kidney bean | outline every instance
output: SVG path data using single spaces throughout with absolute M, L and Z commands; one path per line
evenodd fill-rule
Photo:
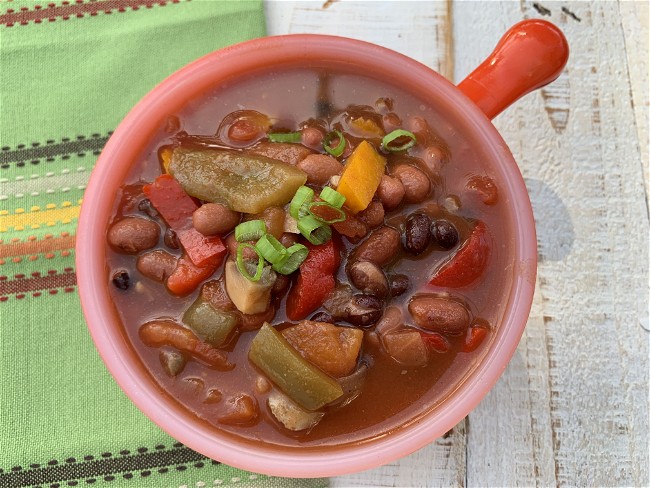
M 125 217 L 113 224 L 109 230 L 107 238 L 110 245 L 118 251 L 129 254 L 134 254 L 146 249 L 154 247 L 158 242 L 160 235 L 160 228 L 158 224 L 150 220 L 137 217 Z
M 465 331 L 469 325 L 470 321 L 470 314 L 464 305 L 449 298 L 430 296 L 416 296 L 408 303 L 408 309 L 414 321 L 419 327 L 441 333 L 455 334 L 459 334 Z
M 341 174 L 343 170 L 343 166 L 338 160 L 331 156 L 323 154 L 311 154 L 298 163 L 297 167 L 302 170 L 307 174 L 307 183 L 311 184 L 322 185 L 327 184 L 331 177 Z
M 362 327 L 367 327 L 376 323 L 382 317 L 382 302 L 378 298 L 371 295 L 359 294 L 353 296 L 353 297 L 346 307 L 346 315 L 345 320 L 354 325 Z
M 362 292 L 382 298 L 387 296 L 389 291 L 388 281 L 380 267 L 369 261 L 358 261 L 351 265 L 348 271 L 348 274 L 353 284 Z
M 394 228 L 383 226 L 372 232 L 369 237 L 354 250 L 351 256 L 351 261 L 370 261 L 381 267 L 387 264 L 394 259 L 399 252 L 401 245 L 400 233 Z
M 136 267 L 141 274 L 155 281 L 162 282 L 175 270 L 177 263 L 177 258 L 163 250 L 154 250 L 145 253 L 139 256 L 136 262 Z
M 235 366 L 228 362 L 226 354 L 210 345 L 199 340 L 197 336 L 190 330 L 172 321 L 166 320 L 155 320 L 142 325 L 139 330 L 139 337 L 146 346 L 153 347 L 170 346 L 188 354 L 212 367 L 220 369 L 231 369 Z
M 457 230 L 451 222 L 443 219 L 440 219 L 433 222 L 431 226 L 431 235 L 442 248 L 448 250 L 456 246 L 459 240 L 459 235 Z
M 414 255 L 419 255 L 427 249 L 431 239 L 430 229 L 431 225 L 431 220 L 426 214 L 416 214 L 410 216 L 406 221 L 404 233 L 404 249 L 408 252 Z
M 167 228 L 165 232 L 163 237 L 163 241 L 168 248 L 172 249 L 180 249 L 180 244 L 176 232 L 170 228 Z
M 409 278 L 405 275 L 401 274 L 393 275 L 388 277 L 390 291 L 390 295 L 393 297 L 399 296 L 406 292 L 409 288 L 410 284 Z
M 323 132 L 319 129 L 315 127 L 306 127 L 301 130 L 301 138 L 302 144 L 308 147 L 316 149 L 320 149 L 322 145 L 322 141 L 324 136 Z
M 114 286 L 121 290 L 127 290 L 130 285 L 130 277 L 127 271 L 123 270 L 115 272 L 112 278 L 112 283 L 113 281 Z
M 192 216 L 192 221 L 194 228 L 202 234 L 207 236 L 214 235 L 223 235 L 233 230 L 236 225 L 241 221 L 241 214 L 232 210 L 228 207 L 219 203 L 205 203 L 195 210 Z
M 431 189 L 431 182 L 425 173 L 419 169 L 407 164 L 402 164 L 393 169 L 393 175 L 400 180 L 404 187 L 404 200 L 408 203 L 420 203 L 426 199 Z
M 249 142 L 260 137 L 263 133 L 263 128 L 249 119 L 243 118 L 235 121 L 228 129 L 228 138 L 234 141 L 241 142 Z
M 373 200 L 370 203 L 367 208 L 358 214 L 357 218 L 368 226 L 368 227 L 372 229 L 377 227 L 383 223 L 385 214 L 384 208 L 381 202 Z
M 386 210 L 391 210 L 397 207 L 402 201 L 405 194 L 405 190 L 404 186 L 400 180 L 384 174 L 382 177 L 376 193 Z

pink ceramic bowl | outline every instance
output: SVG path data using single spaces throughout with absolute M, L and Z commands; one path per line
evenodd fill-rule
M 229 465 L 256 472 L 287 477 L 314 477 L 340 475 L 379 466 L 409 454 L 435 440 L 453 427 L 477 405 L 499 378 L 513 355 L 525 327 L 533 296 L 537 258 L 535 227 L 530 203 L 522 177 L 508 148 L 489 120 L 522 94 L 555 79 L 565 64 L 568 53 L 565 39 L 555 27 L 545 21 L 527 21 L 513 27 L 488 60 L 457 87 L 422 64 L 384 48 L 351 39 L 312 35 L 279 36 L 254 40 L 223 49 L 201 58 L 172 75 L 155 88 L 129 113 L 110 138 L 97 163 L 84 196 L 77 234 L 77 264 L 79 291 L 84 314 L 97 349 L 118 384 L 141 411 L 172 436 L 194 450 Z M 187 101 L 227 78 L 237 77 L 254 70 L 300 65 L 314 59 L 333 67 L 354 65 L 367 75 L 394 80 L 457 120 L 469 141 L 482 147 L 491 160 L 502 192 L 510 202 L 510 211 L 515 230 L 515 278 L 507 298 L 502 321 L 486 354 L 474 369 L 449 397 L 419 420 L 380 438 L 358 444 L 324 448 L 318 450 L 276 448 L 244 442 L 214 430 L 206 431 L 195 417 L 163 394 L 138 359 L 118 323 L 108 291 L 109 278 L 105 258 L 106 231 L 117 191 L 130 169 L 167 115 L 179 111 Z

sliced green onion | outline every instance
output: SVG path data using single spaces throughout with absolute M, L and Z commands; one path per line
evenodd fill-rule
M 255 245 L 256 251 L 267 261 L 273 265 L 282 261 L 287 256 L 287 250 L 272 234 L 266 234 L 261 237 Z
M 299 132 L 279 133 L 271 133 L 267 134 L 268 138 L 271 142 L 279 142 L 296 143 L 300 143 L 302 140 L 302 134 L 298 131 Z
M 329 204 L 333 207 L 337 208 L 341 208 L 344 203 L 346 199 L 345 196 L 340 193 L 332 188 L 327 186 L 324 186 L 320 194 L 320 199 Z
M 323 140 L 323 147 L 325 151 L 335 157 L 341 156 L 345 150 L 346 142 L 342 132 L 337 130 L 328 132 Z M 336 138 L 338 138 L 338 143 L 335 148 L 329 144 Z
M 292 273 L 297 270 L 302 263 L 306 258 L 308 254 L 308 248 L 301 244 L 297 243 L 286 249 L 287 252 L 285 257 L 281 262 L 273 264 L 272 269 L 281 274 L 287 275 Z
M 255 247 L 250 244 L 246 243 L 240 243 L 237 249 L 236 264 L 238 269 L 242 276 L 249 280 L 254 282 L 259 281 L 263 273 L 265 260 L 259 255 Z M 246 262 L 243 258 L 243 253 L 245 248 L 251 248 L 255 252 L 258 257 L 258 262 L 256 271 L 255 275 L 250 275 L 247 268 Z
M 320 222 L 327 224 L 331 224 L 344 221 L 346 220 L 346 213 L 342 209 L 334 207 L 326 202 L 311 202 L 309 206 L 309 214 L 314 218 Z M 328 207 L 332 211 L 336 213 L 337 217 L 331 219 L 327 219 L 313 212 L 312 207 L 323 206 Z
M 251 220 L 240 224 L 235 227 L 235 239 L 239 242 L 247 241 L 256 240 L 263 236 L 266 232 L 266 226 L 264 220 Z
M 326 224 L 309 215 L 308 215 L 298 220 L 298 228 L 302 235 L 311 243 L 315 245 L 319 245 L 328 241 L 331 236 L 331 228 Z
M 396 152 L 403 151 L 410 148 L 416 144 L 416 137 L 413 133 L 403 129 L 397 129 L 384 136 L 382 140 L 382 147 L 386 150 L 390 152 Z M 402 137 L 406 137 L 409 139 L 406 143 L 397 146 L 393 145 L 389 145 L 394 141 Z
M 298 220 L 308 214 L 308 207 L 309 203 L 313 200 L 314 195 L 314 191 L 310 188 L 305 186 L 301 186 L 296 192 L 290 204 L 289 212 L 292 217 L 297 220 Z

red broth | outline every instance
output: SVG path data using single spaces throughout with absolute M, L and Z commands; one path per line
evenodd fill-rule
M 512 283 L 513 268 L 512 230 L 506 206 L 507 196 L 500 194 L 492 172 L 478 149 L 470 146 L 458 128 L 425 102 L 388 83 L 349 73 L 324 73 L 318 70 L 294 69 L 226 82 L 186 105 L 182 112 L 170 115 L 131 172 L 115 202 L 113 223 L 126 215 L 148 218 L 141 189 L 161 174 L 160 149 L 187 140 L 186 134 L 205 136 L 201 143 L 210 143 L 224 117 L 237 110 L 255 110 L 272 118 L 272 130 L 298 130 L 307 121 L 318 119 L 324 96 L 333 108 L 332 123 L 346 119 L 339 112 L 348 108 L 348 115 L 365 111 L 359 106 L 369 106 L 381 116 L 394 113 L 402 122 L 398 125 L 416 133 L 422 122 L 413 123 L 416 117 L 428 122 L 429 133 L 405 154 L 387 154 L 389 172 L 404 161 L 425 171 L 433 187 L 425 202 L 404 203 L 386 214 L 385 225 L 398 229 L 403 237 L 405 221 L 416 212 L 454 223 L 461 241 L 449 251 L 434 243 L 417 257 L 400 250 L 398 258 L 384 268 L 385 273 L 407 275 L 410 287 L 404 294 L 390 298 L 390 305 L 402 309 L 406 324 L 413 325 L 407 303 L 418 293 L 461 301 L 469 312 L 472 327 L 457 334 L 441 334 L 448 350 L 443 353 L 429 347 L 427 365 L 416 367 L 402 365 L 387 353 L 373 326 L 361 328 L 365 332 L 358 363 L 368 367 L 359 395 L 346 406 L 324 406 L 325 415 L 313 428 L 295 432 L 287 429 L 271 415 L 266 404 L 269 392 L 259 392 L 259 378 L 265 375 L 248 360 L 248 350 L 257 330 L 242 331 L 222 348 L 235 368 L 229 371 L 216 371 L 195 360 L 188 361 L 181 373 L 171 377 L 161 366 L 159 348 L 143 345 L 138 332 L 143 323 L 166 317 L 180 323 L 184 312 L 200 295 L 200 288 L 184 298 L 171 295 L 164 284 L 143 276 L 135 267 L 136 256 L 119 252 L 107 245 L 109 282 L 120 269 L 129 273 L 129 287 L 125 290 L 109 286 L 122 326 L 146 368 L 162 389 L 205 422 L 205 429 L 216 429 L 252 441 L 284 446 L 319 446 L 359 442 L 383 435 L 415 420 L 450 395 L 482 357 L 497 330 Z M 488 229 L 489 260 L 479 278 L 467 286 L 455 287 L 431 286 L 429 282 L 435 270 L 451 259 L 469 239 L 478 222 Z M 258 406 L 255 420 L 234 424 L 222 421 L 230 401 L 241 393 L 252 397 Z M 364 240 L 341 238 L 344 258 L 336 276 L 338 283 L 347 283 L 346 256 Z M 286 328 L 286 293 L 276 301 L 278 308 L 270 324 Z M 178 257 L 182 252 L 165 244 L 165 224 L 160 218 L 161 234 L 156 246 Z M 425 161 L 431 147 L 438 148 L 444 162 L 428 166 Z M 221 277 L 223 263 L 207 281 Z M 349 322 L 338 320 L 336 324 L 354 328 Z

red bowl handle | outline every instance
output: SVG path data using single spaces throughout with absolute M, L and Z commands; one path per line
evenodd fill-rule
M 560 74 L 568 59 L 569 53 L 568 43 L 559 28 L 549 22 L 539 19 L 531 19 L 517 23 L 504 35 L 488 58 L 458 85 L 459 89 L 475 103 L 485 114 L 488 118 L 492 119 L 522 96 L 555 80 Z

